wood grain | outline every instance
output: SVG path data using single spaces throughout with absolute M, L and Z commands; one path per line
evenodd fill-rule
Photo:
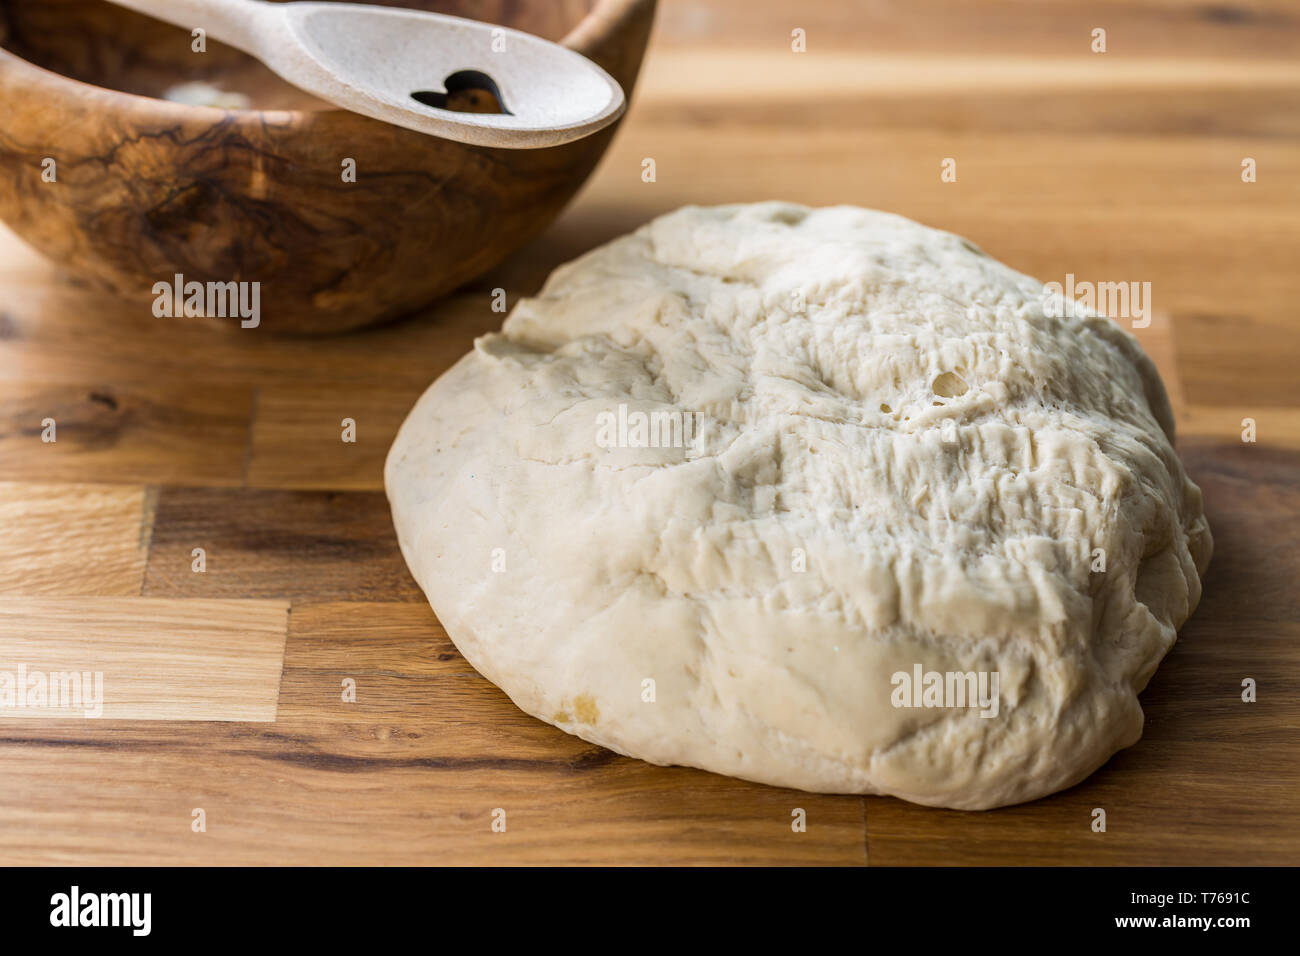
M 1193 58 L 1206 55 L 1224 55 L 1243 60 L 1293 55 L 1300 35 L 1300 16 L 1291 0 L 1263 0 L 1208 2 L 1201 0 L 1166 0 L 1156 3 L 1119 0 L 1059 0 L 1047 5 L 1037 0 L 910 0 L 905 6 L 860 2 L 846 6 L 843 0 L 725 0 L 666 4 L 658 25 L 659 48 L 754 48 L 777 45 L 787 49 L 793 27 L 806 30 L 810 49 L 853 50 L 866 53 L 899 52 L 1060 55 L 1088 49 L 1092 28 L 1106 28 L 1112 54 L 1133 57 Z
M 12 702 L 0 691 L 0 726 L 9 727 L 12 720 L 85 718 L 208 721 L 271 722 L 275 720 L 286 632 L 287 601 L 172 601 L 138 598 L 10 598 L 0 605 L 0 672 L 39 676 L 42 684 L 53 674 L 95 675 L 97 713 L 89 714 L 85 698 L 73 707 L 70 695 L 48 693 L 23 703 L 24 681 L 14 678 L 18 690 Z
M 421 593 L 408 572 L 397 545 L 386 498 L 382 493 L 342 492 L 288 492 L 164 487 L 159 491 L 143 594 L 162 597 L 228 598 L 241 597 L 278 598 L 422 600 Z M 202 547 L 206 555 L 206 571 L 194 573 L 192 551 Z
M 215 661 L 241 640 L 215 608 L 243 600 L 289 619 L 274 723 L 0 719 L 0 863 L 359 863 L 1300 864 L 1300 600 L 1296 593 L 1300 456 L 1300 273 L 1294 268 L 1300 235 L 1300 15 L 1288 0 L 1245 3 L 937 0 L 851 6 L 829 0 L 675 0 L 664 4 L 643 80 L 624 126 L 578 200 L 546 233 L 448 299 L 400 323 L 318 340 L 216 334 L 190 321 L 158 322 L 135 300 L 102 296 L 0 230 L 0 565 L 0 609 L 24 601 L 27 640 L 59 616 L 33 610 L 49 599 L 77 609 L 87 642 L 101 602 L 155 601 L 190 613 Z M 387 443 L 411 400 L 503 318 L 490 307 L 496 288 L 513 303 L 538 289 L 552 268 L 676 205 L 776 198 L 881 207 L 966 235 L 1014 267 L 1041 278 L 1152 282 L 1153 325 L 1134 332 L 1160 368 L 1176 410 L 1180 454 L 1203 493 L 1216 545 L 1201 604 L 1143 695 L 1145 736 L 1078 787 L 1031 804 L 980 814 L 939 811 L 888 799 L 808 795 L 618 757 L 525 716 L 457 653 L 403 566 L 380 488 Z M 70 423 L 56 458 L 32 430 L 51 405 Z M 167 632 L 140 615 L 122 634 L 166 644 Z M 1111 52 L 1094 59 L 1085 48 L 1092 26 L 1107 28 Z M 358 420 L 358 443 L 339 442 L 340 418 Z M 808 54 L 790 53 L 792 28 L 808 30 Z M 939 182 L 941 158 L 957 159 L 958 182 Z M 1257 159 L 1258 182 L 1241 182 L 1241 159 Z M 1258 681 L 1258 702 L 1240 701 L 1244 677 Z M 491 810 L 507 810 L 508 832 L 491 832 Z M 1090 830 L 1093 808 L 1107 809 L 1107 832 Z M 793 833 L 790 812 L 807 810 L 808 832 Z M 1241 441 L 1241 419 L 1256 420 L 1257 442 Z M 207 571 L 190 570 L 195 546 L 207 549 Z M 656 159 L 656 182 L 641 181 L 644 158 Z M 206 811 L 207 832 L 192 830 L 194 808 Z M 118 411 L 88 396 L 105 389 Z
M 272 387 L 259 391 L 257 420 L 254 426 L 248 476 L 249 486 L 265 488 L 383 490 L 383 468 L 387 452 L 404 418 L 425 388 L 422 384 L 410 388 L 326 385 L 314 388 L 310 386 Z
M 252 410 L 252 391 L 209 382 L 202 386 L 123 386 L 101 382 L 0 382 L 0 480 L 77 481 L 92 475 L 95 480 L 140 483 L 168 481 L 205 485 L 237 485 L 242 482 L 244 452 Z M 52 441 L 45 441 L 47 422 L 53 422 Z
M 38 595 L 42 594 L 120 596 L 140 594 L 153 519 L 154 495 L 146 488 L 127 485 L 63 485 L 0 481 L 0 594 Z

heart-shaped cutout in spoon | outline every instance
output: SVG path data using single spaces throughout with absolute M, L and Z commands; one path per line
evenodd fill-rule
M 461 70 L 448 76 L 444 81 L 442 91 L 415 91 L 410 95 L 419 102 L 428 106 L 460 112 L 481 113 L 511 113 L 505 106 L 503 97 L 494 80 L 486 74 L 472 70 Z

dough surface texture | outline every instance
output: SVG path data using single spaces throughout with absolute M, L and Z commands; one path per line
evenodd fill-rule
M 979 810 L 1033 799 L 1075 784 L 1142 735 L 1141 692 L 1197 603 L 1212 544 L 1199 493 L 1174 452 L 1171 408 L 1154 366 L 1119 325 L 1046 296 L 1043 284 L 995 261 L 963 239 L 881 211 L 761 204 L 679 209 L 564 266 L 426 391 L 404 423 L 386 461 L 386 485 L 404 558 L 448 633 L 468 661 L 527 713 L 622 754 L 811 791 L 893 795 L 922 804 Z M 949 695 L 928 706 L 897 675 L 997 675 L 996 716 Z

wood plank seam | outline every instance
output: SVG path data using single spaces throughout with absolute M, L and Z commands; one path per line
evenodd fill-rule
M 141 574 L 138 594 L 143 597 L 148 560 L 152 547 L 153 535 L 159 491 L 159 486 L 151 485 L 146 487 L 142 505 L 142 509 L 139 548 L 144 553 L 144 566 Z
M 247 434 L 242 463 L 241 486 L 248 488 L 250 469 L 253 453 L 255 432 L 261 393 L 261 386 L 253 388 L 251 400 Z

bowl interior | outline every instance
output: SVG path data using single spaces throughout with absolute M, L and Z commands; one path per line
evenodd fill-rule
M 255 109 L 333 109 L 281 80 L 252 57 L 208 39 L 205 53 L 193 53 L 188 32 L 100 0 L 0 0 L 0 46 L 39 67 L 100 87 L 145 96 Z M 558 42 L 589 14 L 599 0 L 382 0 L 381 5 L 424 9 L 512 27 Z

